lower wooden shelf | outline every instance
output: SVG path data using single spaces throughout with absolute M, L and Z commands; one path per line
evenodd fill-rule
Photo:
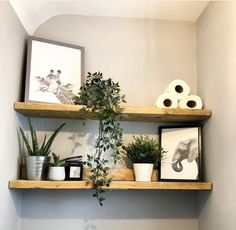
M 109 187 L 104 187 L 104 189 L 119 190 L 212 190 L 213 186 L 212 183 L 200 182 L 145 182 L 125 181 L 112 181 Z M 53 181 L 41 181 L 19 180 L 13 180 L 9 182 L 9 188 L 12 189 L 92 189 L 92 185 L 89 181 L 83 180 L 85 181 L 59 181 L 61 182 Z

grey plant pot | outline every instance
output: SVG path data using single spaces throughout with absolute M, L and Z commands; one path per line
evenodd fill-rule
M 47 180 L 48 175 L 48 171 L 50 162 L 50 157 L 46 156 L 27 156 L 26 159 L 27 177 L 28 180 L 35 180 L 39 181 L 42 180 Z

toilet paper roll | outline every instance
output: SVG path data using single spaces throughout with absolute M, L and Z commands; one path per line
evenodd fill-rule
M 173 95 L 168 93 L 164 93 L 160 95 L 156 101 L 155 105 L 158 107 L 163 108 L 177 108 L 178 106 L 178 99 Z
M 185 98 L 179 101 L 179 108 L 188 109 L 202 109 L 203 106 L 202 101 L 200 97 L 196 95 L 190 95 Z
M 167 93 L 173 94 L 176 98 L 177 97 L 178 100 L 180 100 L 184 98 L 190 94 L 190 88 L 186 82 L 180 79 L 176 79 L 176 80 L 170 82 L 166 89 L 165 90 L 166 94 Z

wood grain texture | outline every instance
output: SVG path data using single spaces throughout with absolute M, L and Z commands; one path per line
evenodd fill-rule
M 208 119 L 211 115 L 211 110 L 206 109 L 202 110 L 198 110 L 196 109 L 192 110 L 188 109 L 168 109 L 153 107 L 124 106 L 122 107 L 124 116 L 123 120 L 128 121 L 146 121 L 151 122 L 155 121 L 162 122 L 191 122 L 202 121 Z M 86 119 L 97 120 L 97 114 L 93 112 L 82 112 L 81 110 L 83 106 L 74 105 L 54 104 L 39 103 L 27 102 L 15 102 L 14 107 L 15 110 L 26 116 L 39 117 L 63 118 L 76 119 Z
M 145 189 L 152 190 L 212 190 L 212 183 L 185 182 L 145 182 L 125 181 L 112 181 L 110 187 L 104 187 L 104 189 L 125 190 L 147 190 Z M 63 181 L 59 182 L 53 181 L 40 181 L 18 180 L 14 180 L 9 182 L 9 188 L 12 189 L 92 189 L 92 184 L 88 181 Z
M 117 168 L 115 169 L 113 168 L 109 170 L 109 172 L 108 177 L 112 177 L 113 179 L 113 181 L 134 181 L 135 179 L 134 173 L 133 169 L 125 168 Z M 84 168 L 83 173 L 83 179 L 86 180 L 87 180 L 90 174 L 90 169 L 86 168 Z M 157 170 L 154 169 L 152 175 L 151 181 L 156 182 L 157 182 L 158 178 Z

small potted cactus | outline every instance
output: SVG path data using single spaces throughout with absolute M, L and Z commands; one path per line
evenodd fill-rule
M 50 180 L 57 181 L 63 181 L 65 178 L 65 166 L 64 168 L 65 160 L 67 159 L 60 159 L 60 155 L 56 155 L 55 153 L 52 153 L 53 157 L 53 163 L 51 163 L 51 166 L 50 166 L 48 179 Z

